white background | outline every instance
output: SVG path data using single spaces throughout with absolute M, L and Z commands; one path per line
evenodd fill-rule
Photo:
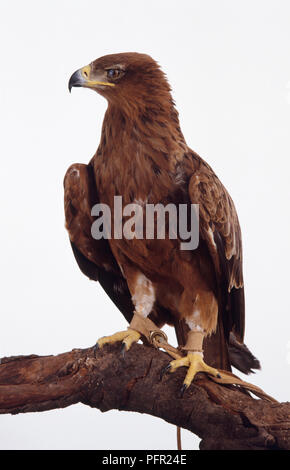
M 108 0 L 0 1 L 1 68 L 0 72 L 1 164 L 1 232 L 1 297 L 0 356 L 35 353 L 40 355 L 53 354 L 94 344 L 97 338 L 126 327 L 123 318 L 98 286 L 83 276 L 75 263 L 64 227 L 62 180 L 67 168 L 73 162 L 88 162 L 98 145 L 102 120 L 106 105 L 102 97 L 83 89 L 73 89 L 73 94 L 68 94 L 67 83 L 72 72 L 100 56 L 109 53 L 136 51 L 150 54 L 160 63 L 168 75 L 179 112 L 183 131 L 188 144 L 210 163 L 233 197 L 240 217 L 244 246 L 244 269 L 246 289 L 246 342 L 261 361 L 264 369 L 249 379 L 279 400 L 289 400 L 290 347 L 289 293 L 290 239 L 289 206 L 290 52 L 290 1 L 241 0 L 149 1 Z M 66 409 L 33 414 L 0 417 L 0 449 L 176 449 L 175 427 L 149 416 L 113 411 L 103 414 L 80 404 Z M 183 431 L 184 448 L 198 448 L 198 439 Z

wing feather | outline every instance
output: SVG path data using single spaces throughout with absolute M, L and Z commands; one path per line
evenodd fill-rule
M 92 169 L 90 165 L 78 164 L 73 164 L 67 171 L 64 180 L 64 200 L 66 227 L 68 231 L 73 252 L 76 260 L 80 269 L 85 275 L 91 279 L 99 282 L 104 290 L 124 316 L 129 323 L 133 315 L 134 308 L 131 300 L 131 296 L 126 282 L 114 257 L 111 251 L 108 241 L 104 239 L 96 240 L 91 236 L 91 228 L 93 221 L 91 214 L 91 210 L 94 204 L 98 203 L 98 198 L 96 186 Z
M 198 167 L 189 180 L 188 190 L 191 202 L 199 205 L 200 237 L 205 240 L 215 268 L 217 282 L 220 293 L 222 306 L 222 312 L 225 331 L 228 338 L 230 331 L 234 331 L 239 340 L 243 341 L 244 333 L 245 314 L 244 307 L 244 296 L 242 262 L 242 245 L 241 232 L 238 218 L 234 204 L 230 196 L 225 188 L 208 164 L 198 157 L 199 161 Z

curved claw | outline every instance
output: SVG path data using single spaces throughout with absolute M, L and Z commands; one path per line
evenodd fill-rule
M 96 344 L 94 350 L 101 349 L 104 345 L 108 344 L 112 344 L 121 341 L 123 346 L 122 349 L 121 354 L 122 352 L 123 357 L 125 357 L 125 352 L 129 350 L 133 343 L 137 342 L 140 338 L 141 334 L 136 331 L 129 328 L 128 329 L 124 331 L 118 332 L 110 336 L 105 336 L 99 339 Z
M 218 378 L 222 378 L 218 370 L 214 368 L 209 366 L 204 362 L 202 357 L 199 352 L 189 352 L 186 356 L 175 360 L 170 362 L 167 367 L 161 371 L 160 378 L 161 379 L 167 371 L 173 372 L 179 368 L 184 366 L 188 368 L 180 393 L 181 398 L 185 391 L 190 385 L 198 372 L 203 372 L 211 375 Z
M 188 385 L 184 383 L 183 384 L 180 390 L 180 398 L 181 398 L 183 397 L 184 393 L 188 387 Z
M 127 351 L 126 343 L 122 342 L 121 354 L 123 359 L 125 359 L 125 355 Z
M 169 371 L 171 368 L 171 364 L 169 363 L 168 365 L 161 370 L 160 375 L 160 380 L 162 380 L 162 379 L 167 372 L 169 372 Z
M 94 345 L 93 350 L 94 356 L 96 353 L 100 348 L 98 342 Z

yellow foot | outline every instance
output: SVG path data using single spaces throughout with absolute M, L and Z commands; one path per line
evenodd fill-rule
M 184 366 L 189 367 L 181 389 L 181 393 L 182 395 L 192 382 L 195 376 L 199 372 L 204 372 L 219 378 L 221 377 L 218 370 L 209 366 L 204 362 L 202 357 L 200 353 L 197 352 L 193 353 L 188 353 L 185 357 L 170 362 L 168 366 L 162 371 L 162 376 L 167 372 L 174 372 L 178 368 Z
M 116 333 L 110 336 L 106 336 L 99 339 L 96 344 L 95 348 L 97 349 L 102 348 L 104 344 L 113 343 L 120 341 L 122 341 L 123 346 L 122 350 L 123 354 L 130 349 L 131 345 L 139 340 L 141 336 L 137 331 L 129 329 L 127 329 L 127 330 L 119 332 Z

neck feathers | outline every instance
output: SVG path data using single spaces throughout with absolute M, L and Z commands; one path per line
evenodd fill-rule
M 117 151 L 125 158 L 133 159 L 136 153 L 148 154 L 153 160 L 163 158 L 167 161 L 172 157 L 182 154 L 187 150 L 185 140 L 180 128 L 178 113 L 170 96 L 170 101 L 166 103 L 166 106 L 161 103 L 157 106 L 157 103 L 153 106 L 148 105 L 138 109 L 138 113 L 135 107 L 129 114 L 127 110 L 122 109 L 118 106 L 110 104 L 106 112 L 103 124 L 100 146 L 99 150 L 103 153 L 107 154 L 108 158 Z

